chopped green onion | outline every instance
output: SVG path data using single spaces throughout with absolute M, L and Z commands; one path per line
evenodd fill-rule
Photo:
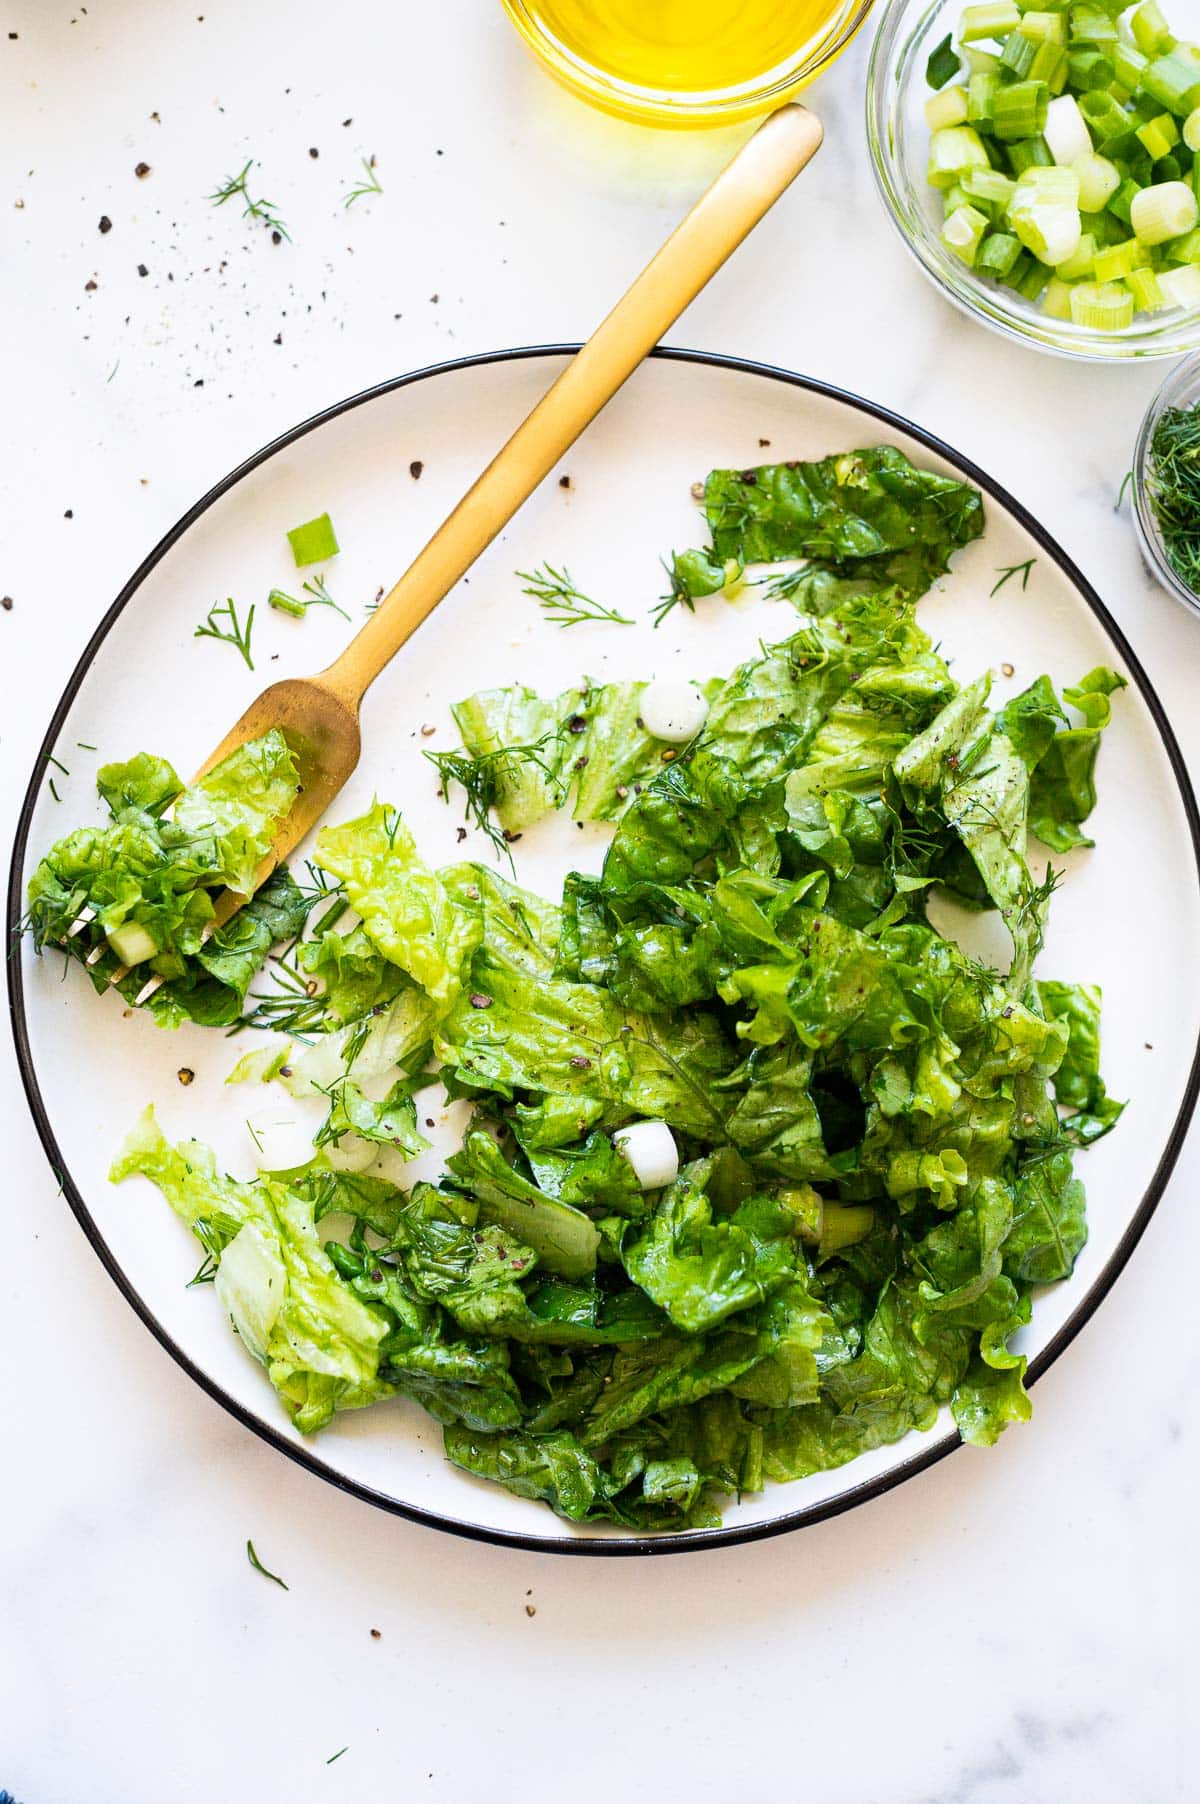
M 1103 51 L 1092 48 L 1069 50 L 1067 61 L 1070 82 L 1079 91 L 1105 90 L 1110 89 L 1116 77 L 1115 63 Z
M 973 203 L 985 202 L 1008 208 L 1016 187 L 1015 181 L 1000 171 L 990 169 L 971 169 L 964 174 L 961 184 L 962 191 Z
M 970 74 L 988 73 L 1000 77 L 1000 62 L 998 56 L 977 46 L 963 43 L 961 47 L 966 66 Z
M 1048 91 L 1044 83 L 1035 81 L 1020 81 L 998 88 L 993 98 L 992 128 L 996 137 L 1006 143 L 1035 137 L 1042 132 L 1047 121 L 1049 101 Z
M 1172 113 L 1184 117 L 1192 111 L 1200 98 L 1200 68 L 1188 57 L 1175 50 L 1150 62 L 1141 77 L 1141 90 Z
M 1110 93 L 1101 91 L 1087 92 L 1078 100 L 1079 107 L 1093 140 L 1099 140 L 1099 148 L 1106 150 L 1119 145 L 1121 141 L 1132 138 L 1130 119 Z
M 1136 89 L 1149 59 L 1142 51 L 1120 38 L 1111 51 L 1115 78 L 1122 88 L 1130 92 Z M 1112 84 L 1097 84 L 1104 87 Z
M 967 92 L 963 87 L 945 88 L 926 99 L 924 110 L 926 121 L 931 131 L 956 126 L 968 122 Z
M 1192 263 L 1200 263 L 1200 227 L 1170 242 L 1164 248 L 1165 255 L 1175 264 Z
M 1078 246 L 1074 253 L 1056 266 L 1056 275 L 1067 283 L 1092 276 L 1096 257 L 1096 243 L 1092 234 L 1086 232 L 1081 235 Z
M 1161 114 L 1137 128 L 1136 135 L 1152 159 L 1157 161 L 1167 156 L 1180 137 L 1179 131 L 1171 114 Z
M 991 123 L 993 97 L 1000 85 L 999 76 L 989 72 L 980 72 L 971 74 L 968 83 L 967 116 L 969 124 Z
M 959 39 L 965 45 L 981 40 L 1004 38 L 1018 27 L 1021 17 L 1018 7 L 1012 0 L 991 0 L 991 3 L 968 6 L 963 12 L 960 24 Z
M 1115 45 L 1118 36 L 1116 24 L 1102 8 L 1076 4 L 1070 10 L 1071 42 L 1076 45 Z
M 1164 306 L 1192 310 L 1200 305 L 1200 268 L 1191 263 L 1157 273 L 1157 278 Z
M 1145 0 L 1134 13 L 1130 25 L 1136 45 L 1147 58 L 1170 49 L 1174 41 L 1163 15 L 1154 0 Z
M 1161 181 L 1178 181 L 1184 179 L 1184 168 L 1176 155 L 1170 153 L 1159 159 L 1155 165 L 1154 174 Z
M 972 205 L 959 206 L 945 221 L 941 233 L 942 240 L 953 253 L 970 267 L 974 265 L 978 249 L 989 222 L 986 216 Z
M 1055 277 L 1048 283 L 1041 301 L 1041 311 L 1048 317 L 1062 321 L 1068 321 L 1071 317 L 1070 301 L 1071 287 L 1067 282 Z
M 329 514 L 325 513 L 288 531 L 287 537 L 292 550 L 296 566 L 301 567 L 330 559 L 338 554 L 339 548 Z
M 1130 223 L 1136 236 L 1143 244 L 1155 245 L 1180 236 L 1196 227 L 1200 212 L 1194 190 L 1182 181 L 1167 181 L 1140 190 L 1131 203 Z
M 1011 168 L 1018 177 L 1031 167 L 1043 166 L 1048 167 L 1053 165 L 1053 158 L 1043 137 L 1039 135 L 1007 146 L 1007 153 Z
M 1097 281 L 1102 282 L 1116 281 L 1126 277 L 1135 269 L 1149 265 L 1149 253 L 1135 237 L 1102 249 L 1095 255 L 1094 268 Z
M 276 588 L 272 588 L 268 595 L 268 604 L 273 608 L 297 618 L 303 618 L 306 612 L 306 604 Z
M 1158 311 L 1166 305 L 1158 277 L 1151 268 L 1138 268 L 1129 272 L 1125 280 L 1134 300 L 1136 311 Z
M 1125 223 L 1129 223 L 1131 215 L 1132 203 L 1140 191 L 1137 184 L 1126 176 L 1107 204 L 1107 210 Z
M 1182 138 L 1187 148 L 1194 153 L 1200 153 L 1200 108 L 1196 108 L 1188 115 L 1182 128 Z
M 109 947 L 122 963 L 129 966 L 134 966 L 154 957 L 160 947 L 143 924 L 135 920 L 129 920 L 109 930 L 106 936 Z
M 1000 61 L 1002 71 L 1008 71 L 1018 79 L 1023 79 L 1029 75 L 1037 49 L 1035 41 L 1023 35 L 1019 30 L 1015 30 L 1005 40 L 1001 48 Z
M 1071 166 L 1079 181 L 1080 208 L 1084 212 L 1101 212 L 1120 185 L 1121 177 L 1116 167 L 1112 162 L 1096 153 L 1089 151 L 1073 160 Z
M 1133 322 L 1134 296 L 1126 289 L 1115 284 L 1080 283 L 1072 287 L 1070 294 L 1071 318 L 1075 324 L 1094 330 L 1111 331 L 1120 330 Z
M 1010 275 L 1021 254 L 1020 241 L 1013 235 L 1002 232 L 991 232 L 985 238 L 976 257 L 974 266 L 977 272 L 1001 279 Z
M 954 52 L 952 34 L 947 34 L 931 54 L 926 65 L 926 79 L 929 86 L 936 90 L 943 88 L 957 73 L 961 66 L 960 58 Z
M 1098 212 L 1090 211 L 1081 207 L 1081 221 L 1082 229 L 1091 232 L 1099 248 L 1122 242 L 1128 234 L 1127 223 L 1123 223 L 1108 209 Z
M 1065 45 L 1067 41 L 1067 21 L 1062 11 L 1030 11 L 1024 12 L 1017 30 L 1022 35 L 1035 42 L 1050 41 L 1059 45 Z
M 1079 183 L 1073 171 L 1066 168 L 1029 168 L 1019 177 L 1009 211 L 1013 228 L 1023 245 L 1045 264 L 1054 267 L 1072 256 L 1078 247 L 1082 231 L 1078 203 Z
M 1087 125 L 1074 96 L 1065 94 L 1050 101 L 1046 111 L 1043 134 L 1056 164 L 1073 165 L 1076 160 L 1091 153 L 1093 148 Z
M 1028 72 L 1030 79 L 1044 82 L 1052 94 L 1060 94 L 1066 86 L 1069 72 L 1066 53 L 1063 48 L 1049 41 L 1043 41 L 1038 45 Z
M 1037 302 L 1047 284 L 1049 272 L 1042 263 L 1035 259 L 1030 259 L 1029 266 L 1018 275 L 1014 273 L 1009 279 L 1010 283 L 1021 297 L 1032 304 Z
M 933 187 L 943 189 L 952 186 L 962 173 L 971 168 L 991 168 L 990 159 L 978 134 L 969 125 L 939 129 L 930 135 L 928 180 Z

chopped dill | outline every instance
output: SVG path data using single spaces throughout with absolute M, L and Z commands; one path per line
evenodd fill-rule
M 342 205 L 347 209 L 361 198 L 384 193 L 376 169 L 376 158 L 372 155 L 369 159 L 360 159 L 365 178 L 357 182 L 343 198 Z
M 224 604 L 215 604 L 210 610 L 205 623 L 195 629 L 193 637 L 208 637 L 235 646 L 250 670 L 254 670 L 250 647 L 255 608 L 252 603 L 244 623 L 239 622 L 236 605 L 230 597 Z M 223 616 L 229 624 L 227 628 L 217 624 Z
M 1160 415 L 1151 438 L 1146 479 L 1147 492 L 1159 530 L 1163 551 L 1172 570 L 1191 591 L 1200 594 L 1200 413 L 1194 408 L 1168 407 Z
M 242 216 L 258 220 L 265 226 L 290 243 L 291 236 L 283 220 L 276 211 L 274 203 L 264 198 L 255 199 L 250 195 L 247 184 L 250 171 L 254 166 L 254 158 L 248 159 L 236 176 L 226 178 L 207 198 L 217 207 L 238 196 L 244 202 Z
M 463 789 L 466 801 L 464 817 L 486 835 L 498 852 L 503 853 L 513 867 L 513 860 L 506 835 L 492 817 L 492 811 L 498 801 L 506 769 L 514 763 L 528 763 L 539 769 L 551 785 L 561 788 L 560 779 L 543 754 L 548 743 L 558 743 L 559 733 L 548 732 L 531 744 L 504 747 L 477 757 L 463 750 L 442 752 L 425 751 L 423 755 L 439 771 L 441 799 L 449 802 L 449 785 L 456 782 Z
M 517 571 L 517 575 L 524 584 L 523 592 L 535 598 L 546 617 L 556 625 L 566 627 L 586 621 L 607 621 L 619 624 L 635 624 L 631 619 L 582 593 L 575 584 L 566 567 L 557 570 L 547 562 L 535 572 Z
M 670 588 L 649 611 L 655 628 L 659 627 L 676 606 L 683 605 L 690 612 L 695 613 L 695 599 L 683 581 L 674 559 L 670 563 L 664 558 L 661 562 L 668 575 Z
M 285 1590 L 291 1589 L 282 1578 L 269 1570 L 262 1564 L 254 1548 L 252 1540 L 248 1539 L 246 1545 L 247 1558 L 253 1569 Z
M 1029 559 L 1011 566 L 997 568 L 998 580 L 989 593 L 989 598 L 996 595 L 1001 588 L 1014 576 L 1020 573 L 1021 577 L 1020 587 L 1023 592 L 1027 589 L 1030 573 L 1037 558 L 1032 555 Z
M 283 955 L 272 959 L 271 976 L 276 987 L 275 992 L 251 992 L 247 1000 L 255 1005 L 235 1024 L 232 1033 L 248 1027 L 285 1034 L 302 1042 L 329 1031 L 332 1024 L 317 978 L 308 977 Z

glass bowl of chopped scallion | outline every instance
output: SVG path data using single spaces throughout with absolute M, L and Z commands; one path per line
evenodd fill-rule
M 882 13 L 868 74 L 867 127 L 876 179 L 892 217 L 913 254 L 946 297 L 1002 334 L 1059 354 L 1098 360 L 1173 356 L 1200 347 L 1200 26 L 1192 0 L 1150 0 L 1123 8 L 1114 0 L 981 0 L 892 0 Z M 1197 42 L 1173 36 L 1167 13 L 1174 10 L 1180 31 L 1195 23 Z
M 1200 358 L 1189 358 L 1174 369 L 1155 397 L 1143 421 L 1136 444 L 1132 473 L 1133 519 L 1143 558 L 1153 577 L 1194 612 L 1200 613 Z

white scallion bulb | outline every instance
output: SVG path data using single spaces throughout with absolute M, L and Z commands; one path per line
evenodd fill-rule
M 311 1120 L 306 1120 L 300 1107 L 284 1105 L 258 1111 L 248 1119 L 247 1126 L 259 1170 L 269 1172 L 286 1171 L 309 1163 L 314 1156 Z
M 670 744 L 683 744 L 692 740 L 703 729 L 708 713 L 708 704 L 699 689 L 692 683 L 662 679 L 649 682 L 640 700 L 640 715 L 645 728 L 653 737 Z
M 677 1177 L 679 1168 L 678 1150 L 671 1129 L 663 1121 L 645 1120 L 617 1130 L 612 1137 L 618 1152 L 629 1163 L 642 1190 L 658 1189 L 673 1183 Z

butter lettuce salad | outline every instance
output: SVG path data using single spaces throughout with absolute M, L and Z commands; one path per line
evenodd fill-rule
M 320 832 L 305 878 L 280 870 L 227 925 L 212 931 L 216 890 L 248 885 L 296 788 L 285 740 L 269 733 L 190 788 L 148 754 L 100 771 L 108 824 L 71 832 L 48 852 L 29 885 L 29 926 L 38 947 L 64 947 L 102 989 L 120 966 L 126 996 L 163 977 L 147 1005 L 166 1026 L 186 1020 L 241 1033 L 233 1078 L 274 1099 L 306 1098 L 317 1131 L 259 1137 L 258 1177 L 234 1180 L 201 1142 L 169 1143 L 149 1108 L 116 1157 L 112 1178 L 148 1177 L 201 1244 L 198 1272 L 301 1432 L 317 1432 L 336 1412 L 409 1397 L 441 1423 L 448 1460 L 570 1519 L 651 1531 L 712 1526 L 726 1500 L 830 1468 L 933 1423 L 947 1404 L 964 1439 L 984 1446 L 1031 1411 L 1015 1339 L 1041 1285 L 1067 1280 L 1086 1238 L 1085 1192 L 1074 1161 L 1122 1112 L 1100 1077 L 1100 993 L 1083 972 L 1043 974 L 1038 960 L 1062 854 L 1087 845 L 1099 743 L 1123 678 L 1101 667 L 1060 688 L 1046 674 L 997 707 L 988 672 L 953 674 L 916 619 L 917 602 L 985 523 L 979 493 L 883 447 L 810 462 L 711 472 L 703 490 L 708 543 L 670 557 L 666 611 L 759 580 L 780 600 L 781 637 L 724 677 L 687 686 L 585 680 L 556 696 L 511 684 L 457 702 L 461 750 L 435 758 L 444 795 L 493 832 L 498 860 L 431 869 L 392 799 Z M 600 874 L 571 873 L 553 899 L 520 885 L 516 841 L 528 825 L 553 814 L 613 828 Z M 467 1130 L 430 1182 L 405 1172 L 427 1150 L 431 1086 L 460 1104 Z M 997 913 L 1011 948 L 1006 971 L 981 964 L 944 927 L 966 911 Z M 272 947 L 272 987 L 251 988 Z

